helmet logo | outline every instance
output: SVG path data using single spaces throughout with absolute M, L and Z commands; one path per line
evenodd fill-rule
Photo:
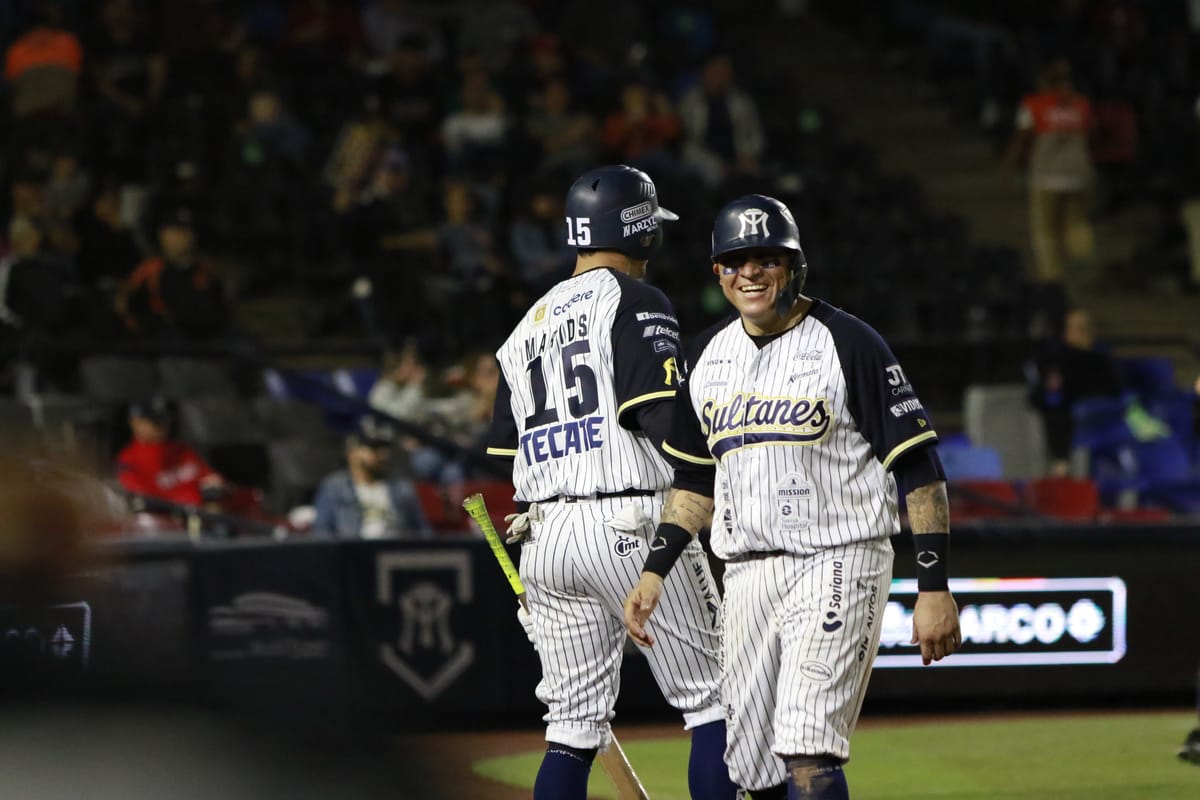
M 653 204 L 648 201 L 637 205 L 623 209 L 620 214 L 621 221 L 624 223 L 630 223 L 648 216 L 653 213 Z
M 767 225 L 768 213 L 758 208 L 752 208 L 741 212 L 738 216 L 740 227 L 738 238 L 745 238 L 749 236 L 770 236 Z

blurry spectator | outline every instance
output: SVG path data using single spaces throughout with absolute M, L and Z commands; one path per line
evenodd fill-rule
M 225 482 L 191 446 L 174 438 L 175 406 L 169 399 L 158 396 L 131 404 L 128 418 L 133 440 L 116 456 L 117 480 L 126 491 L 183 505 L 196 507 L 215 501 L 227 490 Z
M 422 423 L 425 417 L 426 385 L 429 373 L 426 364 L 422 361 L 416 340 L 409 340 L 404 346 L 386 356 L 380 376 L 368 394 L 368 403 L 372 408 L 397 419 L 416 424 Z
M 374 92 L 378 99 L 380 115 L 402 135 L 404 144 L 410 148 L 417 148 L 420 155 L 424 155 L 433 147 L 443 119 L 443 87 L 438 71 L 433 69 L 424 42 L 420 37 L 406 36 L 399 41 L 387 62 L 387 70 L 375 83 Z
M 91 192 L 91 176 L 81 165 L 76 154 L 67 148 L 57 153 L 54 158 L 50 175 L 43 189 L 43 207 L 48 221 L 53 224 L 71 225 L 86 204 Z
M 670 170 L 673 160 L 665 150 L 679 137 L 680 121 L 666 96 L 654 90 L 640 77 L 626 82 L 621 91 L 619 108 L 606 118 L 602 131 L 602 143 L 611 156 L 618 161 L 637 164 L 649 169 Z
M 426 318 L 423 291 L 413 291 L 410 278 L 413 271 L 422 269 L 425 256 L 408 250 L 410 234 L 428 225 L 428 215 L 425 198 L 412 185 L 410 174 L 411 161 L 404 150 L 394 146 L 383 152 L 370 184 L 360 195 L 354 208 L 347 214 L 342 230 L 343 244 L 352 255 L 360 278 L 355 284 L 354 295 L 363 324 L 369 336 L 383 342 L 394 342 L 418 330 Z
M 369 258 L 378 258 L 381 253 L 396 249 L 399 236 L 425 225 L 428 220 L 424 200 L 414 189 L 411 183 L 411 161 L 404 149 L 394 146 L 384 151 L 375 169 L 370 183 L 358 199 L 359 205 L 355 213 L 354 233 L 364 246 L 364 254 Z
M 461 51 L 477 53 L 488 70 L 495 74 L 501 74 L 507 68 L 515 47 L 519 44 L 532 38 L 538 31 L 538 24 L 528 4 L 514 0 L 469 0 L 460 11 L 462 22 L 458 38 L 458 45 Z
M 431 530 L 411 481 L 392 476 L 390 461 L 396 434 L 392 427 L 370 415 L 362 418 L 346 443 L 347 468 L 329 475 L 320 483 L 315 499 L 316 517 L 312 527 L 313 534 L 343 538 L 379 538 L 387 536 L 400 536 L 414 538 L 430 538 Z
M 488 73 L 481 69 L 470 69 L 464 76 L 461 96 L 462 108 L 449 114 L 442 125 L 442 140 L 451 169 L 478 176 L 489 176 L 499 165 L 499 158 L 504 144 L 507 125 L 504 100 L 492 87 Z
M 138 263 L 141 259 L 141 252 L 131 227 L 127 224 L 121 209 L 120 188 L 116 184 L 108 183 L 102 187 L 93 200 L 90 214 L 86 216 L 80 225 L 81 248 L 78 257 L 78 271 L 85 286 L 107 293 L 114 290 L 120 278 L 128 274 L 129 265 Z
M 544 172 L 558 169 L 573 174 L 583 171 L 596 160 L 596 121 L 589 113 L 572 110 L 570 91 L 565 79 L 553 78 L 545 83 L 544 88 L 534 98 L 526 118 L 525 131 L 534 144 L 536 160 L 532 167 Z
M 0 262 L 0 329 L 8 328 L 16 331 L 48 333 L 57 329 L 63 324 L 72 277 L 66 265 L 42 252 L 43 233 L 36 222 L 26 216 L 16 216 L 10 221 L 8 233 L 10 251 Z
M 98 95 L 93 130 L 102 145 L 106 166 L 132 180 L 143 176 L 147 115 L 165 90 L 167 79 L 167 60 L 157 49 L 154 42 L 142 29 L 142 21 L 133 0 L 106 0 L 99 13 L 100 29 L 89 45 L 89 69 Z
M 471 347 L 455 366 L 447 370 L 443 377 L 445 385 L 454 389 L 451 395 L 427 400 L 425 404 L 429 427 L 435 434 L 451 441 L 467 451 L 483 452 L 499 381 L 499 366 L 492 352 Z M 453 486 L 467 477 L 469 469 L 462 457 L 431 446 L 418 447 L 410 453 L 410 466 L 415 476 Z
M 699 83 L 684 93 L 679 102 L 679 111 L 684 130 L 683 159 L 696 170 L 708 186 L 717 186 L 731 168 L 750 173 L 758 170 L 765 145 L 764 133 L 756 105 L 750 95 L 735 84 L 732 61 L 727 55 L 715 55 L 705 65 Z
M 567 242 L 567 235 L 560 192 L 539 185 L 529 192 L 528 201 L 510 227 L 510 246 L 522 286 L 531 299 L 542 295 L 552 286 L 570 275 L 575 261 L 575 250 Z
M 240 149 L 243 165 L 255 167 L 270 159 L 276 159 L 296 169 L 305 165 L 305 157 L 309 141 L 309 133 L 284 107 L 279 93 L 269 89 L 261 89 L 250 94 L 247 109 L 247 117 L 243 125 L 243 134 Z
M 462 180 L 446 181 L 443 191 L 444 220 L 435 228 L 388 237 L 388 247 L 432 251 L 443 268 L 424 271 L 420 288 L 424 293 L 424 301 L 419 308 L 412 308 L 414 331 L 430 328 L 443 331 L 439 343 L 446 353 L 455 353 L 468 342 L 489 336 L 502 328 L 512 304 L 504 263 L 496 253 L 493 233 L 477 217 L 475 199 L 470 186 Z M 377 302 L 395 302 L 394 298 L 376 291 Z M 440 323 L 447 318 L 456 319 L 450 329 Z
M 81 213 L 87 202 L 91 192 L 91 175 L 82 168 L 76 155 L 69 150 L 63 150 L 55 155 L 50 176 L 43 189 L 43 207 L 50 248 L 58 253 L 73 256 L 78 252 L 80 244 L 78 234 Z
M 362 63 L 364 40 L 360 16 L 353 4 L 332 0 L 300 0 L 290 4 L 283 37 L 285 46 L 295 63 L 312 66 L 324 64 L 333 66 L 339 62 L 357 64 Z
M 63 13 L 58 4 L 49 0 L 43 0 L 36 5 L 35 16 L 39 22 L 18 38 L 8 47 L 5 58 L 5 79 L 9 82 L 13 116 L 20 119 L 39 113 L 49 112 L 64 116 L 71 114 L 75 110 L 78 91 L 78 80 L 83 64 L 83 49 L 77 36 L 62 25 Z
M 381 63 L 386 63 L 398 47 L 401 40 L 407 37 L 419 37 L 424 43 L 424 48 L 427 59 L 432 62 L 440 61 L 444 57 L 445 46 L 438 27 L 407 0 L 375 0 L 362 11 L 362 26 L 371 55 Z
M 223 285 L 211 262 L 197 251 L 192 210 L 178 207 L 163 217 L 158 226 L 159 255 L 145 259 L 119 287 L 115 299 L 115 308 L 129 332 L 141 336 L 172 334 L 190 338 L 203 338 L 221 334 L 226 330 L 227 311 Z
M 1088 215 L 1089 196 L 1094 182 L 1094 171 L 1089 148 L 1089 137 L 1095 122 L 1090 100 L 1073 89 L 1070 64 L 1063 58 L 1052 62 L 1043 69 L 1038 92 L 1023 98 L 1016 120 L 1016 129 L 1005 158 L 1012 165 L 1029 156 L 1029 194 L 1031 238 L 1037 269 L 1036 280 L 1042 283 L 1061 283 L 1065 276 L 1064 269 L 1066 260 L 1087 261 L 1094 256 L 1094 235 Z
M 353 209 L 362 192 L 373 178 L 375 165 L 392 137 L 393 130 L 381 113 L 381 102 L 379 96 L 371 94 L 364 98 L 363 107 L 360 113 L 348 119 L 342 124 L 322 170 L 322 180 L 332 191 L 331 209 L 338 214 L 343 214 Z
M 1110 354 L 1097 348 L 1090 313 L 1083 308 L 1075 308 L 1066 313 L 1061 340 L 1051 340 L 1046 349 L 1029 368 L 1030 402 L 1040 411 L 1045 425 L 1052 475 L 1068 474 L 1073 431 L 1072 407 L 1080 400 L 1098 397 L 1121 397 L 1123 387 L 1114 359 Z

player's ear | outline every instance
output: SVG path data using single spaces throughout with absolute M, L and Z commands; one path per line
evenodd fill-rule
M 713 260 L 712 265 L 712 270 L 714 274 L 720 282 L 721 274 L 721 268 L 719 263 Z

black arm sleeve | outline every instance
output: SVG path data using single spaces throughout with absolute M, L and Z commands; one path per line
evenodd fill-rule
M 892 469 L 899 458 L 920 445 L 938 441 L 932 421 L 889 347 L 875 330 L 860 320 L 838 309 L 822 304 L 815 313 L 831 330 L 846 382 L 849 410 L 860 432 L 870 444 L 876 457 L 886 469 Z
M 511 401 L 511 391 L 504 376 L 501 371 L 493 408 L 492 421 L 487 438 L 486 454 L 504 460 L 510 467 L 518 452 L 518 430 L 512 414 Z
M 701 424 L 696 414 L 690 391 L 689 373 L 691 365 L 696 364 L 706 345 L 720 326 L 715 326 L 702 333 L 692 345 L 682 368 L 679 387 L 674 401 L 670 433 L 663 445 L 664 454 L 675 469 L 672 487 L 709 497 L 713 497 L 716 474 L 716 462 L 711 453 Z
M 642 405 L 655 404 L 674 398 L 678 381 L 677 359 L 679 339 L 678 323 L 670 303 L 661 291 L 616 272 L 622 293 L 613 322 L 612 334 L 614 387 L 618 408 L 618 419 L 623 428 L 633 431 L 644 430 L 660 446 L 665 429 L 654 432 L 641 426 L 642 416 L 637 411 Z
M 897 459 L 892 468 L 893 473 L 896 478 L 901 496 L 905 496 L 914 490 L 945 479 L 944 469 L 935 445 L 931 443 L 925 443 L 909 451 Z

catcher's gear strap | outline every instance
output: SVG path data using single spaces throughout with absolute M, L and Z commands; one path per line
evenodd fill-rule
M 949 537 L 948 533 L 926 533 L 913 535 L 918 577 L 918 591 L 948 591 L 948 574 L 947 565 L 948 559 Z
M 665 578 L 685 548 L 694 536 L 682 526 L 665 522 L 658 525 L 655 536 L 650 544 L 650 552 L 643 567 L 643 571 L 653 573 Z

